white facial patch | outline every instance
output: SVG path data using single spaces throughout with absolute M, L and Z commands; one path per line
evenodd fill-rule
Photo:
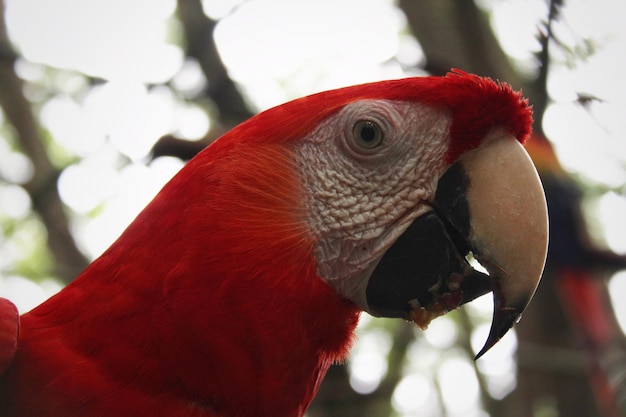
M 370 275 L 385 252 L 416 218 L 429 209 L 428 202 L 433 200 L 438 178 L 446 168 L 445 155 L 448 145 L 450 116 L 429 106 L 413 103 L 382 100 L 363 100 L 348 104 L 338 112 L 324 120 L 319 127 L 295 145 L 298 166 L 303 180 L 310 227 L 317 239 L 315 252 L 319 275 L 341 295 L 361 305 L 365 306 L 365 289 Z

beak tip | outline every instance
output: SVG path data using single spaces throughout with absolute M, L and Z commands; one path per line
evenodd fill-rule
M 470 184 L 465 193 L 472 220 L 469 237 L 470 246 L 477 259 L 487 270 L 492 280 L 494 300 L 494 313 L 490 332 L 485 344 L 474 358 L 479 359 L 504 336 L 519 319 L 539 284 L 545 263 L 548 243 L 548 213 L 542 184 L 529 156 L 518 141 L 508 139 L 490 141 L 478 150 L 464 156 L 460 162 Z
M 480 358 L 498 342 L 513 326 L 520 321 L 522 314 L 523 308 L 521 309 L 510 307 L 498 308 L 496 303 L 493 319 L 488 338 L 481 350 L 476 355 L 473 360 L 476 360 Z

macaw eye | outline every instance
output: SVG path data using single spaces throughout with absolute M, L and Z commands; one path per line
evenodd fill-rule
M 359 147 L 367 150 L 375 148 L 381 145 L 383 140 L 383 133 L 381 127 L 376 122 L 369 120 L 361 120 L 356 122 L 353 128 L 353 135 L 355 144 Z

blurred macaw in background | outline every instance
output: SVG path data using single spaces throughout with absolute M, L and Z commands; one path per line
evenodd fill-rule
M 532 415 L 533 404 L 524 398 L 543 398 L 556 403 L 552 405 L 562 416 L 590 416 L 600 412 L 603 417 L 618 417 L 626 415 L 626 341 L 614 313 L 608 291 L 606 278 L 620 269 L 626 269 L 626 257 L 598 247 L 592 242 L 582 212 L 583 194 L 581 188 L 562 167 L 549 140 L 541 134 L 534 134 L 526 146 L 540 174 L 546 195 L 550 220 L 550 238 L 547 262 L 541 287 L 536 293 L 536 302 L 525 312 L 525 324 L 517 329 L 520 340 L 519 352 L 520 392 L 512 394 L 519 409 L 527 409 L 526 415 Z M 597 409 L 587 409 L 588 405 L 596 403 Z M 587 397 L 593 392 L 593 400 Z

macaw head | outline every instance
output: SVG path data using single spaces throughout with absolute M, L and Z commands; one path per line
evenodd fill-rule
M 289 103 L 265 114 L 262 125 L 279 125 L 277 136 L 291 138 L 286 144 L 293 156 L 295 174 L 299 176 L 307 228 L 314 238 L 314 254 L 318 275 L 342 297 L 350 300 L 372 315 L 405 318 L 423 328 L 434 318 L 492 290 L 494 298 L 494 313 L 490 336 L 477 357 L 484 353 L 518 321 L 538 285 L 545 261 L 548 235 L 546 202 L 538 175 L 522 145 L 531 133 L 532 112 L 526 100 L 507 85 L 457 71 L 442 77 L 422 77 L 368 84 L 322 93 Z M 467 255 L 473 256 L 488 273 L 480 272 L 471 266 Z
M 171 215 L 162 224 L 171 226 L 162 238 L 171 241 L 171 261 L 159 260 L 167 271 L 189 269 L 187 277 L 198 276 L 201 282 L 176 286 L 204 290 L 206 297 L 215 297 L 227 288 L 202 277 L 220 277 L 233 283 L 230 288 L 243 300 L 219 308 L 259 302 L 252 310 L 269 312 L 264 306 L 306 303 L 316 310 L 306 277 L 326 283 L 336 294 L 374 316 L 406 318 L 423 328 L 434 318 L 492 290 L 495 299 L 491 333 L 479 357 L 518 320 L 537 287 L 545 261 L 548 233 L 546 204 L 538 175 L 522 145 L 531 132 L 532 112 L 526 100 L 506 84 L 457 71 L 442 77 L 417 77 L 354 86 L 307 96 L 263 112 L 225 134 L 191 161 L 155 200 L 154 208 L 167 207 Z M 146 214 L 144 240 L 156 240 Z M 488 273 L 475 270 L 467 259 L 470 253 Z M 189 301 L 176 306 L 193 316 Z M 285 308 L 274 312 L 277 321 L 286 314 Z M 197 258 L 176 252 L 197 250 Z M 174 244 L 178 232 L 184 243 Z M 180 228 L 180 212 L 187 214 Z M 185 301 L 194 296 L 185 290 Z M 250 280 L 252 276 L 268 280 Z M 181 267 L 182 258 L 189 266 Z

